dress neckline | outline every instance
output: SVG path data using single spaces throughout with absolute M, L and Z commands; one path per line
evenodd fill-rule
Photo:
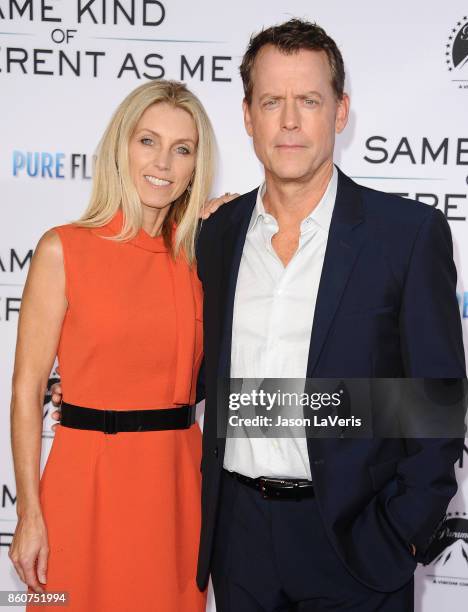
M 152 237 L 142 228 L 141 228 L 135 237 L 129 240 L 128 243 L 151 252 L 157 252 L 162 253 L 168 251 L 167 246 L 165 244 L 163 236 L 159 235 Z M 110 230 L 111 234 L 114 235 L 118 234 L 121 230 L 123 225 L 123 212 L 120 207 L 114 216 L 104 227 Z

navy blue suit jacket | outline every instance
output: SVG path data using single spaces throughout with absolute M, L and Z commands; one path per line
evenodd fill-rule
M 315 310 L 307 369 L 307 377 L 331 378 L 466 377 L 460 316 L 456 296 L 456 277 L 450 229 L 444 215 L 433 207 L 359 186 L 339 170 L 337 197 L 332 218 Z M 422 559 L 457 488 L 453 466 L 463 450 L 463 439 L 314 439 L 308 440 L 309 460 L 318 506 L 331 543 L 351 573 L 360 581 L 377 590 L 392 592 L 410 579 L 417 561 Z M 198 272 L 204 288 L 204 363 L 200 380 L 206 398 L 202 466 L 202 526 L 197 581 L 200 589 L 207 585 L 223 461 L 225 440 L 217 437 L 216 409 L 218 377 L 229 377 L 233 308 L 237 277 L 245 238 L 257 194 L 255 190 L 222 207 L 202 225 L 197 245 Z M 407 546 L 411 541 L 418 550 L 416 560 Z

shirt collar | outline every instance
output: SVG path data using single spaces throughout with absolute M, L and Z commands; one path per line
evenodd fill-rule
M 337 192 L 338 174 L 335 166 L 333 166 L 333 171 L 332 176 L 322 197 L 315 208 L 301 223 L 301 229 L 308 219 L 313 220 L 317 226 L 328 233 L 331 222 Z M 267 214 L 264 207 L 263 199 L 266 189 L 266 185 L 264 181 L 260 186 L 257 193 L 256 204 L 253 211 L 249 225 L 248 233 L 254 228 L 260 218 L 264 218 Z

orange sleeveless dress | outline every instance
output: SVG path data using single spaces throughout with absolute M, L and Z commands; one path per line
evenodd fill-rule
M 195 583 L 200 523 L 200 481 L 201 433 L 197 422 L 187 430 L 106 433 L 58 427 L 40 483 L 40 498 L 48 533 L 49 549 L 46 591 L 67 591 L 69 596 L 68 612 L 193 612 L 205 610 L 206 593 L 200 593 Z M 160 237 L 151 238 L 143 229 L 129 243 L 114 242 L 103 237 L 117 234 L 123 224 L 120 210 L 106 227 L 89 229 L 66 225 L 55 228 L 63 246 L 68 306 L 62 329 L 58 352 L 64 402 L 91 408 L 121 410 L 168 408 L 195 402 L 196 381 L 202 357 L 202 290 L 194 267 L 190 268 L 181 254 L 174 262 Z

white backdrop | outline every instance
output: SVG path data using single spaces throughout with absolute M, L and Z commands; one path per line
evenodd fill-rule
M 453 234 L 459 279 L 458 289 L 465 336 L 468 313 L 468 290 L 464 290 L 468 269 L 467 220 L 468 126 L 468 0 L 419 0 L 378 3 L 373 0 L 356 0 L 347 4 L 338 0 L 238 0 L 234 2 L 174 0 L 112 1 L 0 0 L 0 343 L 0 489 L 0 590 L 25 589 L 10 566 L 7 552 L 15 526 L 15 488 L 9 440 L 9 396 L 19 304 L 32 250 L 45 229 L 77 218 L 85 207 L 90 189 L 91 158 L 99 138 L 115 107 L 129 91 L 148 78 L 163 77 L 184 80 L 201 97 L 214 124 L 220 152 L 215 193 L 250 190 L 261 181 L 261 171 L 243 127 L 241 110 L 242 88 L 237 68 L 251 32 L 297 15 L 319 22 L 338 43 L 344 56 L 352 108 L 349 126 L 337 142 L 336 163 L 359 182 L 378 189 L 405 194 L 441 208 L 448 217 Z M 456 467 L 460 488 L 450 507 L 450 524 L 433 563 L 417 570 L 417 611 L 438 612 L 444 607 L 453 612 L 466 611 L 468 598 L 468 456 L 465 450 L 463 463 Z M 46 403 L 44 423 L 44 462 L 52 436 Z M 128 18 L 118 9 L 119 5 L 127 9 Z

